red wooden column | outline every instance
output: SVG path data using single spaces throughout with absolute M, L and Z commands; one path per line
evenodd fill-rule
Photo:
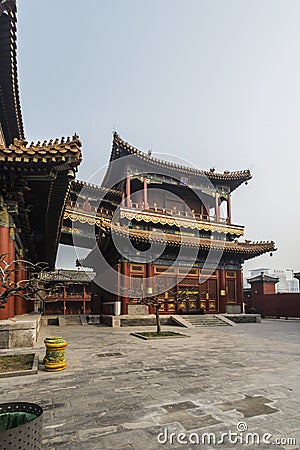
M 147 184 L 147 180 L 148 179 L 144 178 L 143 188 L 144 194 L 144 209 L 148 209 L 148 201 Z
M 228 194 L 227 201 L 227 223 L 230 224 L 231 224 L 231 198 L 230 194 Z
M 200 214 L 202 220 L 202 216 L 204 215 L 204 207 L 203 203 L 201 203 L 200 208 Z
M 8 254 L 9 252 L 9 242 L 10 238 L 9 233 L 9 216 L 7 211 L 3 210 L 0 214 L 0 254 L 5 254 L 5 259 L 8 263 L 10 259 Z M 8 301 L 4 306 L 4 308 L 0 308 L 0 320 L 4 320 L 9 318 L 9 308 Z M 0 289 L 2 289 L 1 286 Z
M 131 206 L 131 198 L 130 200 L 131 191 L 130 174 L 127 174 L 126 179 L 126 206 L 130 208 Z
M 63 315 L 67 315 L 67 303 L 66 299 L 67 297 L 66 286 L 63 286 Z
M 91 209 L 89 201 L 87 197 L 85 197 L 84 202 L 84 211 L 89 212 Z
M 227 301 L 226 292 L 226 273 L 225 269 L 220 269 L 219 272 L 219 284 L 220 288 L 219 303 L 219 313 L 225 313 L 226 311 L 226 299 Z
M 15 260 L 15 240 L 14 229 L 12 228 L 10 229 L 9 238 L 9 251 L 8 260 L 11 262 Z M 14 308 L 14 297 L 10 297 L 8 301 L 8 314 L 9 318 L 13 318 L 15 313 Z M 13 284 L 15 283 L 16 279 L 16 274 L 14 271 L 11 276 L 11 280 Z M 10 268 L 15 269 L 15 264 Z
M 130 287 L 129 282 L 130 273 L 129 268 L 129 262 L 122 262 L 121 265 L 121 275 L 123 275 L 121 284 L 123 288 L 124 292 L 121 291 L 121 296 L 122 294 L 121 301 L 121 314 L 123 315 L 128 314 L 128 311 L 127 306 L 129 302 L 129 298 L 127 294 L 126 296 L 127 291 Z
M 150 294 L 150 289 L 152 290 L 152 294 L 154 294 L 154 268 L 152 264 L 151 263 L 147 263 L 146 266 L 146 294 Z M 149 312 L 150 314 L 154 314 L 154 306 L 149 305 Z
M 117 267 L 117 279 L 118 287 L 117 300 L 120 301 L 121 301 L 121 270 L 121 263 L 118 263 L 116 269 Z
M 216 222 L 219 222 L 220 220 L 220 215 L 219 198 L 219 193 L 216 192 L 215 197 L 215 218 Z
M 236 271 L 237 279 L 237 303 L 242 303 L 243 301 L 243 273 L 242 269 Z

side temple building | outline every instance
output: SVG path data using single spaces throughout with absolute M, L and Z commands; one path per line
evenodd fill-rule
M 81 142 L 76 134 L 71 138 L 64 138 L 41 142 L 28 143 L 25 137 L 19 95 L 17 69 L 16 46 L 16 0 L 1 0 L 0 5 L 0 187 L 0 255 L 5 255 L 6 262 L 9 263 L 17 259 L 26 259 L 33 263 L 45 262 L 50 269 L 54 269 L 55 261 L 60 237 L 64 211 L 73 179 L 82 158 L 81 151 Z M 26 302 L 20 297 L 11 297 L 0 311 L 0 319 L 8 319 L 33 310 L 33 302 Z M 21 270 L 15 272 L 16 281 L 27 279 L 28 275 Z

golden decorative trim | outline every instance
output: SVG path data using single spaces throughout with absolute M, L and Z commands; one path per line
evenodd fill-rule
M 217 225 L 210 222 L 209 223 L 201 222 L 195 219 L 179 219 L 172 217 L 167 217 L 161 216 L 157 214 L 153 214 L 144 212 L 138 212 L 126 211 L 122 210 L 120 213 L 120 218 L 123 219 L 125 218 L 129 220 L 143 221 L 147 223 L 151 222 L 151 223 L 163 225 L 182 227 L 186 229 L 196 229 L 204 231 L 208 231 L 220 233 L 224 233 L 238 236 L 242 236 L 245 234 L 243 229 L 231 226 L 219 224 Z
M 94 217 L 90 215 L 86 215 L 82 213 L 75 213 L 69 210 L 64 211 L 63 219 L 65 220 L 69 219 L 73 222 L 77 222 L 77 221 L 83 224 L 87 223 L 89 225 L 93 226 L 95 225 L 99 227 L 101 226 L 101 219 L 99 218 Z
M 0 226 L 10 227 L 9 226 L 9 216 L 7 208 L 5 208 L 1 211 L 0 212 Z

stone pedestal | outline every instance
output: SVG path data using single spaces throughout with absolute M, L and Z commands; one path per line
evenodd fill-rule
M 37 339 L 41 321 L 41 316 L 29 316 L 25 315 L 18 318 L 4 320 L 0 321 L 0 349 L 2 349 L 32 347 L 34 346 Z

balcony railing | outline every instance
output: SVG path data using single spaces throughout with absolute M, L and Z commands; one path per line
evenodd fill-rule
M 98 216 L 103 216 L 112 217 L 112 216 L 114 212 L 113 211 L 106 208 L 99 208 L 95 206 L 91 206 L 90 205 L 89 210 L 85 209 L 84 204 L 83 204 L 76 202 L 71 202 L 67 204 L 67 209 L 72 209 L 73 211 L 77 211 L 88 215 L 90 214 L 94 215 L 95 214 Z
M 126 209 L 131 209 L 136 210 L 147 213 L 147 212 L 154 213 L 171 216 L 177 216 L 182 218 L 212 222 L 216 222 L 216 216 L 212 216 L 191 211 L 183 211 L 175 209 L 160 207 L 155 204 L 146 206 L 148 208 L 144 208 L 143 204 L 137 203 L 132 203 L 131 208 L 126 207 Z M 227 218 L 219 218 L 219 223 L 230 224 Z
M 183 211 L 167 208 L 159 207 L 155 205 L 149 205 L 145 209 L 143 204 L 133 202 L 130 209 L 148 212 L 153 212 L 161 214 L 171 215 L 175 215 L 188 218 L 209 221 L 216 221 L 215 216 L 211 216 L 203 214 Z M 75 202 L 71 202 L 68 206 L 72 208 L 75 211 L 79 211 L 88 214 L 89 212 L 94 213 L 100 216 L 107 216 L 111 217 L 114 212 L 110 210 L 102 208 L 98 208 L 94 206 L 90 206 L 90 210 L 86 211 L 83 204 L 79 204 Z M 228 219 L 224 218 L 220 218 L 219 221 L 222 223 L 228 223 Z

